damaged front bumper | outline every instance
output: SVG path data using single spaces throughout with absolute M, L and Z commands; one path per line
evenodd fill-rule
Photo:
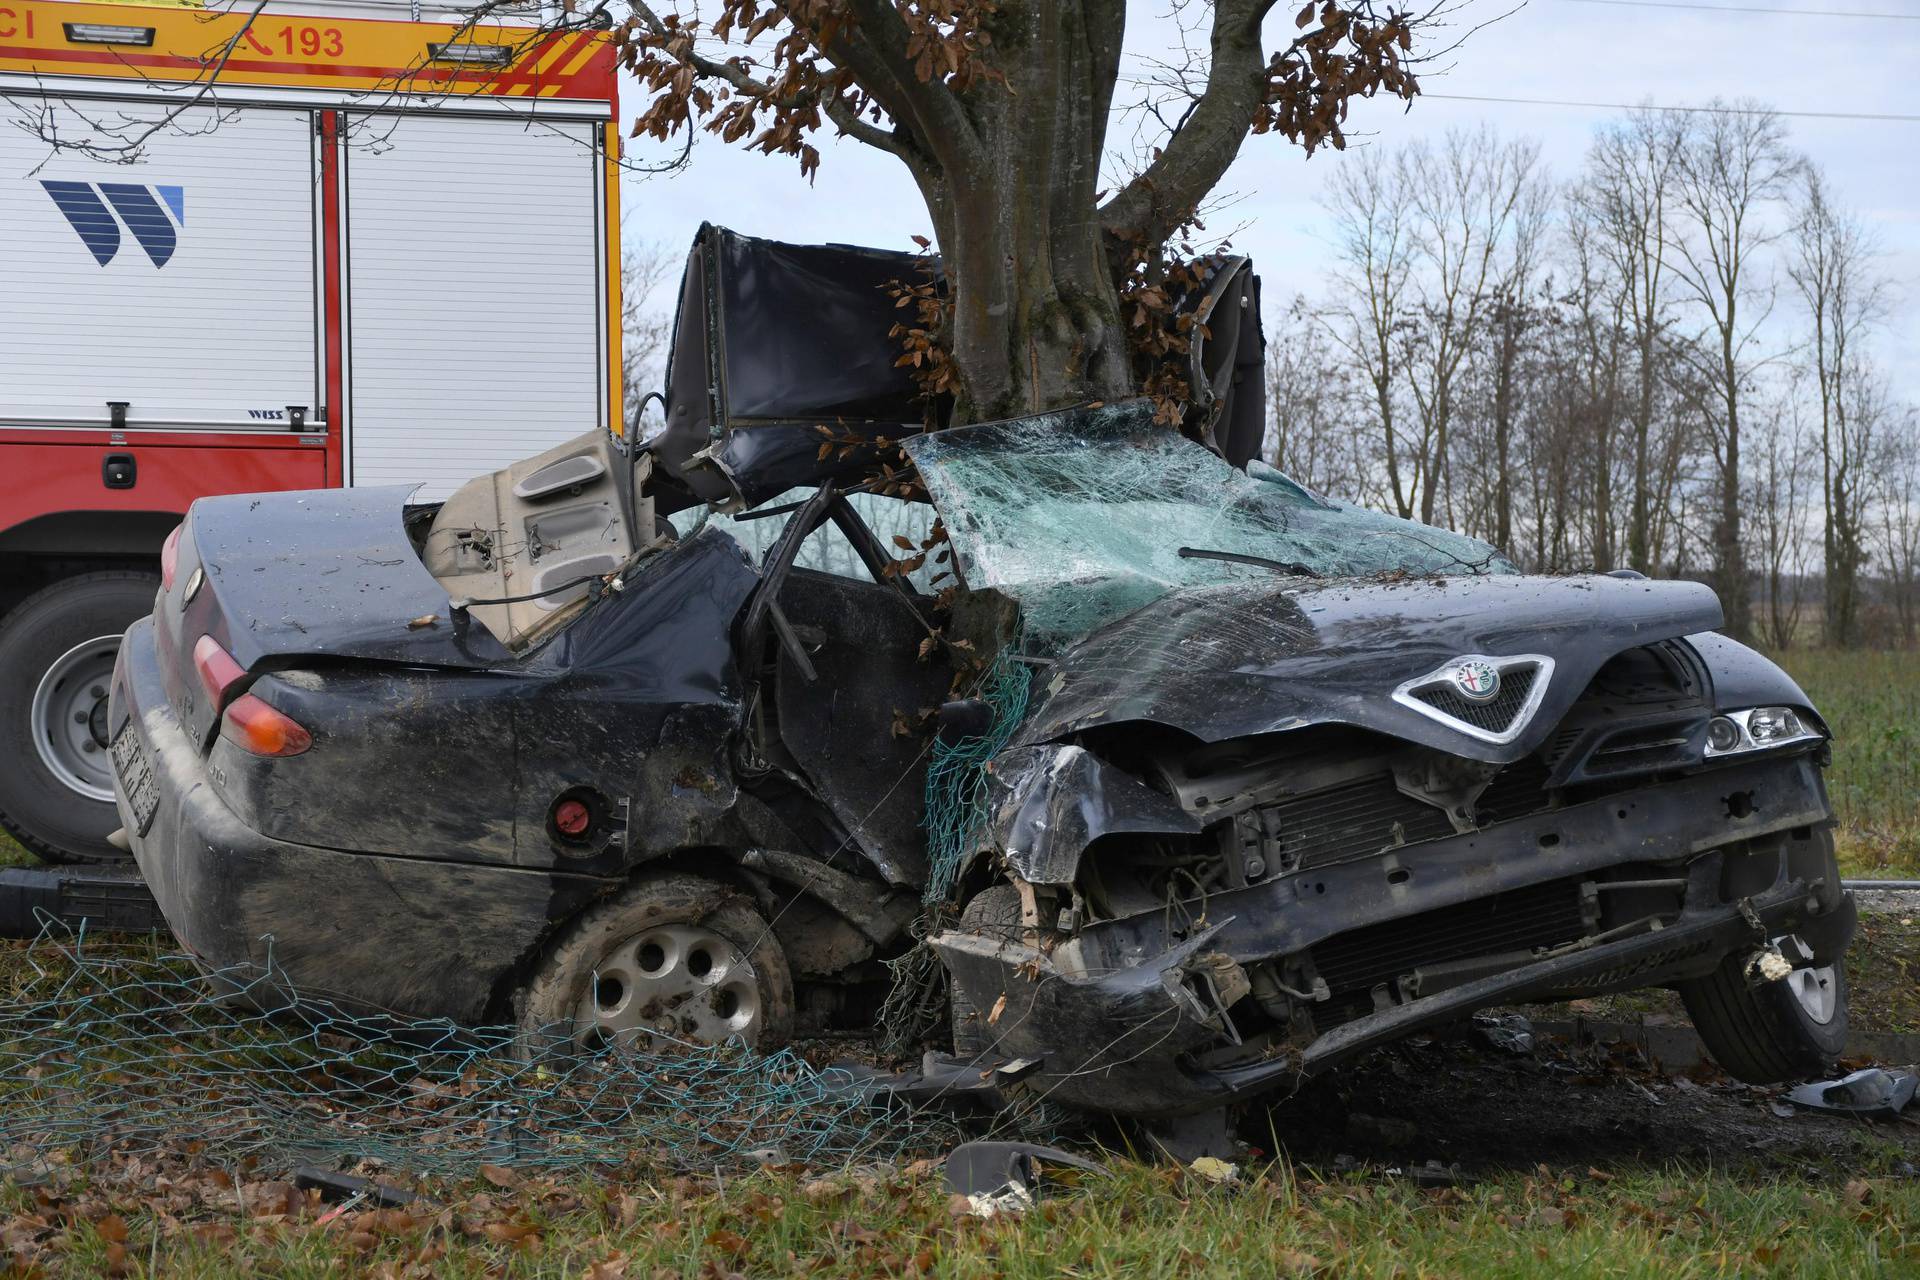
M 1669 983 L 1708 974 L 1729 954 L 1797 933 L 1824 964 L 1843 950 L 1852 933 L 1854 908 L 1808 834 L 1830 822 L 1817 765 L 1806 755 L 1718 769 L 1350 863 L 1288 876 L 1184 905 L 1201 917 L 1190 927 L 1166 910 L 1091 924 L 1067 939 L 1030 932 L 1017 940 L 949 930 L 930 942 L 975 1009 L 989 1010 L 995 1055 L 1046 1060 L 1028 1087 L 1061 1104 L 1146 1115 L 1197 1111 L 1286 1086 L 1377 1045 L 1490 1005 Z M 1248 970 L 1372 929 L 1376 938 L 1468 906 L 1527 902 L 1527 893 L 1556 883 L 1596 898 L 1595 885 L 1632 891 L 1652 866 L 1673 907 L 1624 927 L 1592 927 L 1558 945 L 1425 966 L 1417 953 L 1374 994 L 1372 1011 L 1312 1033 L 1313 993 L 1297 992 L 1310 1016 L 1289 1035 L 1242 1039 L 1230 1008 L 1246 995 Z

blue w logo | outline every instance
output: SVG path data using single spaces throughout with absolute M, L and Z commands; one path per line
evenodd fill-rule
M 124 223 L 157 268 L 166 266 L 177 246 L 176 224 L 184 227 L 184 187 L 176 185 L 146 185 L 104 182 L 96 183 L 42 180 L 42 185 L 102 268 L 115 259 L 121 244 L 120 223 Z

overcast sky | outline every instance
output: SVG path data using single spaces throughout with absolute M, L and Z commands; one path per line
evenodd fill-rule
M 1470 37 L 1442 74 L 1428 74 L 1412 110 L 1387 102 L 1357 104 L 1350 127 L 1354 146 L 1391 147 L 1408 139 L 1487 124 L 1539 140 L 1551 169 L 1563 179 L 1577 171 L 1594 125 L 1618 112 L 1589 108 L 1459 100 L 1472 97 L 1694 106 L 1715 98 L 1757 97 L 1785 112 L 1908 115 L 1908 120 L 1788 118 L 1792 142 L 1825 169 L 1835 195 L 1876 229 L 1901 298 L 1879 347 L 1903 394 L 1920 399 L 1920 105 L 1913 86 L 1920 71 L 1920 0 L 1714 0 L 1656 5 L 1607 0 L 1531 0 Z M 753 234 L 800 242 L 841 241 L 910 249 L 909 235 L 930 230 L 916 192 L 897 161 L 856 143 L 821 137 L 822 168 L 809 186 L 791 160 L 745 152 L 702 135 L 688 170 L 669 177 L 629 178 L 623 193 L 628 239 L 662 243 L 678 257 L 703 219 Z M 1240 197 L 1209 228 L 1238 227 L 1234 247 L 1252 255 L 1263 277 L 1270 312 L 1297 291 L 1313 293 L 1330 257 L 1319 195 L 1343 155 L 1326 149 L 1309 158 L 1283 139 L 1250 137 L 1220 190 Z M 1178 33 L 1166 0 L 1130 0 L 1128 66 L 1170 48 Z M 1462 23 L 1495 18 L 1507 7 L 1496 0 L 1474 0 Z M 1291 7 L 1270 21 L 1270 47 L 1291 29 Z M 623 85 L 623 110 L 630 119 L 640 101 L 636 84 Z M 644 162 L 654 145 L 634 139 L 628 159 Z M 1744 8 L 1787 8 L 1819 14 L 1740 11 Z

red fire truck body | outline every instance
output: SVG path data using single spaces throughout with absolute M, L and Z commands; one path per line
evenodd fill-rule
M 418 0 L 279 0 L 229 11 L 49 0 L 0 0 L 0 824 L 37 854 L 57 860 L 110 858 L 114 814 L 103 727 L 105 685 L 120 632 L 152 605 L 162 544 L 190 503 L 203 494 L 413 483 L 421 500 L 596 426 L 617 427 L 620 373 L 615 59 L 604 34 L 542 27 L 537 7 L 507 18 L 420 20 Z

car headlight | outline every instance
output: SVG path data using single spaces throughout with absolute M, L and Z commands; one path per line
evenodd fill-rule
M 1705 755 L 1713 757 L 1769 748 L 1818 739 L 1821 734 L 1792 707 L 1771 706 L 1731 711 L 1715 717 L 1709 724 Z

